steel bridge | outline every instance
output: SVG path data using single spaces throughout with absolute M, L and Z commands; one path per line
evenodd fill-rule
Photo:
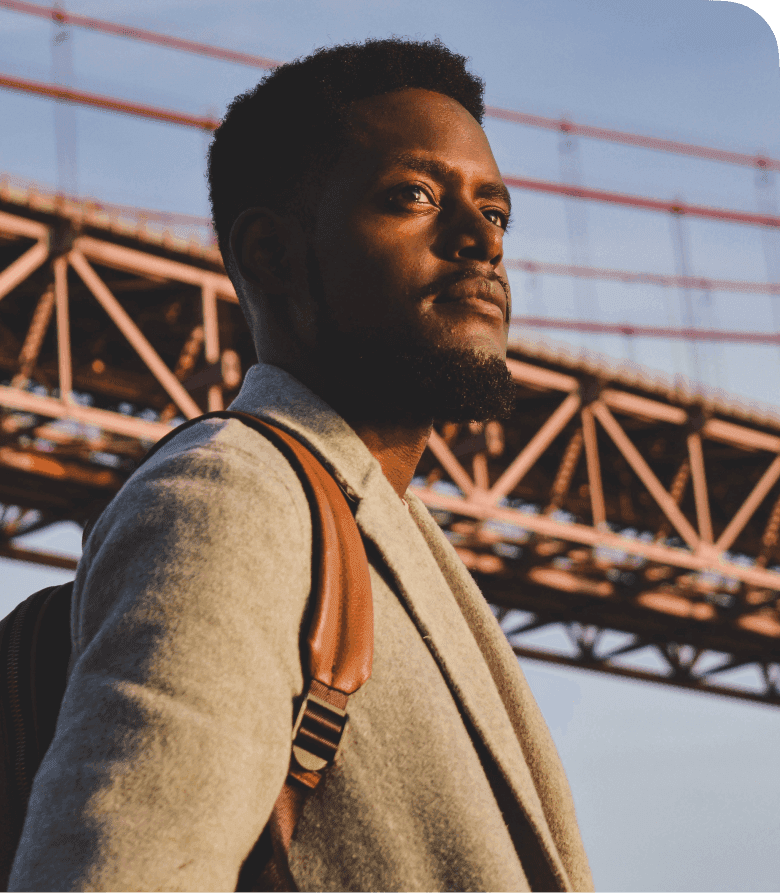
M 514 341 L 508 362 L 519 393 L 517 414 L 506 423 L 436 425 L 412 486 L 435 516 L 492 605 L 518 656 L 776 705 L 780 702 L 780 414 L 747 409 L 737 402 L 589 356 L 575 356 L 535 341 Z M 75 559 L 23 548 L 17 538 L 63 520 L 84 524 L 112 498 L 151 444 L 179 420 L 225 406 L 237 392 L 243 371 L 257 359 L 234 292 L 215 247 L 154 232 L 136 217 L 0 182 L 0 556 L 73 570 Z M 565 630 L 568 644 L 556 649 L 532 644 L 529 638 L 544 628 Z M 728 681 L 728 670 L 755 666 L 757 685 L 750 689 Z

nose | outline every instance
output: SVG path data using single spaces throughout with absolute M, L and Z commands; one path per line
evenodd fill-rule
M 472 206 L 461 210 L 452 221 L 448 241 L 448 252 L 453 260 L 477 261 L 489 264 L 494 270 L 503 260 L 503 243 L 504 229 L 487 219 L 479 208 Z

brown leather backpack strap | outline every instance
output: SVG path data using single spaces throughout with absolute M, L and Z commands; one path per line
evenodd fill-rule
M 373 654 L 373 610 L 368 563 L 362 539 L 344 494 L 332 476 L 306 447 L 285 431 L 275 428 L 276 433 L 294 453 L 311 485 L 320 527 L 321 543 L 314 613 L 308 638 L 308 666 L 310 678 L 321 683 L 320 698 L 327 688 L 348 695 L 355 692 L 370 677 Z
M 289 773 L 267 824 L 274 853 L 259 877 L 249 881 L 251 887 L 244 886 L 243 870 L 239 883 L 242 889 L 296 890 L 287 859 L 290 842 L 308 797 L 321 780 L 323 771 L 334 761 L 346 724 L 348 696 L 356 691 L 371 675 L 373 652 L 373 606 L 368 563 L 362 539 L 343 492 L 333 477 L 311 451 L 286 431 L 252 415 L 235 411 L 216 411 L 186 422 L 185 426 L 210 418 L 236 418 L 268 437 L 285 456 L 299 476 L 312 509 L 313 553 L 318 556 L 318 566 L 313 572 L 314 611 L 308 637 L 308 674 L 310 681 L 294 725 Z M 146 456 L 162 445 L 162 440 Z
M 286 432 L 277 429 L 276 433 L 295 454 L 311 483 L 320 533 L 319 563 L 313 616 L 308 637 L 308 657 L 310 682 L 293 728 L 292 752 L 288 777 L 276 801 L 269 823 L 274 855 L 263 873 L 263 885 L 277 889 L 296 890 L 289 867 L 287 855 L 292 837 L 309 795 L 320 782 L 323 772 L 334 760 L 346 725 L 348 695 L 354 692 L 370 677 L 373 657 L 373 609 L 368 564 L 362 539 L 345 497 L 333 478 L 306 448 Z

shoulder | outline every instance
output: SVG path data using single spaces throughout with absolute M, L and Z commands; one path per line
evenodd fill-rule
M 269 437 L 238 419 L 207 419 L 185 429 L 175 436 L 140 467 L 128 484 L 135 478 L 144 481 L 162 477 L 168 479 L 181 475 L 187 477 L 212 479 L 217 477 L 223 485 L 240 484 L 248 477 L 272 481 L 286 488 L 299 504 L 298 494 L 306 502 L 306 497 L 298 476 L 286 458 Z
M 190 525 L 228 513 L 247 519 L 263 519 L 268 513 L 295 514 L 299 528 L 310 526 L 309 503 L 298 475 L 278 448 L 263 434 L 236 419 L 201 421 L 176 435 L 137 470 L 127 481 L 98 521 L 88 543 L 94 549 L 111 527 L 156 507 L 163 510 L 171 520 L 178 516 L 185 517 Z
M 193 606 L 206 598 L 213 607 L 235 604 L 237 610 L 245 610 L 247 601 L 255 602 L 260 585 L 267 605 L 286 596 L 302 611 L 311 587 L 312 526 L 308 500 L 298 476 L 281 452 L 263 435 L 237 420 L 197 423 L 173 438 L 134 473 L 100 517 L 87 540 L 74 584 L 74 638 L 89 637 L 112 603 L 127 610 L 131 602 L 163 599 L 171 609 L 178 600 Z

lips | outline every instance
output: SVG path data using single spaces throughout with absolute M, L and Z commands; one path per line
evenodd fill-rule
M 481 302 L 485 302 L 498 308 L 503 319 L 506 315 L 506 295 L 500 282 L 496 280 L 490 280 L 484 277 L 473 277 L 448 286 L 441 292 L 437 300 L 444 303 L 455 302 L 472 305 L 478 310 Z

